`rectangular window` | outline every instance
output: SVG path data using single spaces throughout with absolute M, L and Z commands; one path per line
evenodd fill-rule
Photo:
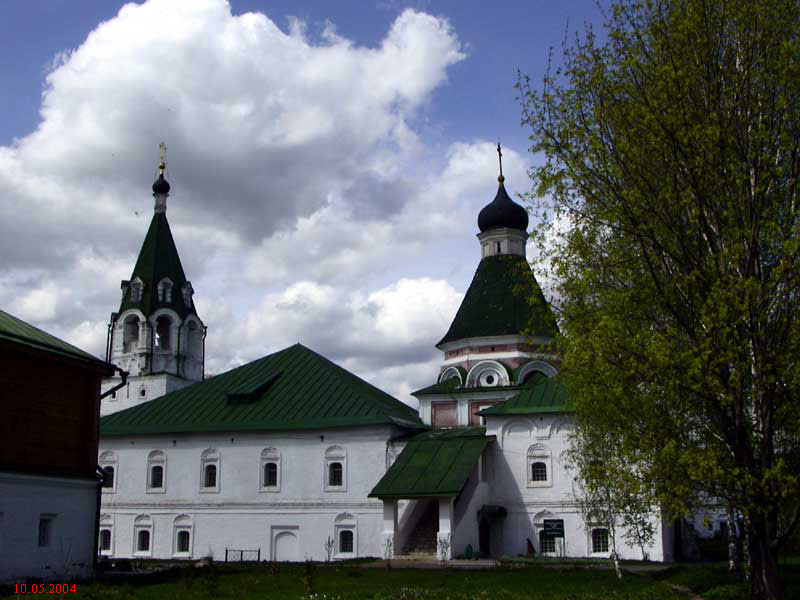
M 52 539 L 52 532 L 54 517 L 53 515 L 42 515 L 39 520 L 38 537 L 38 547 L 50 547 Z
M 544 532 L 540 532 L 540 553 L 556 553 L 556 541 L 555 537 L 548 535 Z
M 593 529 L 592 534 L 592 553 L 607 553 L 609 549 L 608 529 Z
M 457 426 L 457 402 L 436 402 L 432 404 L 432 421 L 434 427 L 453 427 Z

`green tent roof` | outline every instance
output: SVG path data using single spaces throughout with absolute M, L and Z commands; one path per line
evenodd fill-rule
M 564 386 L 560 382 L 558 376 L 537 378 L 534 384 L 524 386 L 520 392 L 504 402 L 482 410 L 478 414 L 485 416 L 493 416 L 569 412 L 573 410 Z
M 486 436 L 484 427 L 437 430 L 421 433 L 409 439 L 404 449 L 383 477 L 371 492 L 368 497 L 389 498 L 402 498 L 456 496 L 461 492 L 486 445 L 496 438 L 492 436 Z
M 22 345 L 52 354 L 88 362 L 109 371 L 109 375 L 114 370 L 112 365 L 36 327 L 0 309 L 0 339 Z
M 425 428 L 415 410 L 302 345 L 298 344 L 204 381 L 191 385 L 135 407 L 106 416 L 101 421 L 101 435 L 106 436 L 161 433 L 312 429 L 387 424 L 395 424 L 411 428 Z
M 458 311 L 448 331 L 436 346 L 465 338 L 505 335 L 519 335 L 525 333 L 537 336 L 554 337 L 557 332 L 555 318 L 525 258 L 517 255 L 494 255 L 482 259 Z
M 138 302 L 132 302 L 130 288 L 124 293 L 119 312 L 132 308 L 138 308 L 146 315 L 150 315 L 159 308 L 164 307 L 173 309 L 182 317 L 196 313 L 193 305 L 189 306 L 184 302 L 182 291 L 187 282 L 176 246 L 165 213 L 154 213 L 131 277 L 131 281 L 138 277 L 144 284 L 142 300 Z M 171 302 L 158 301 L 157 284 L 167 276 L 173 283 Z

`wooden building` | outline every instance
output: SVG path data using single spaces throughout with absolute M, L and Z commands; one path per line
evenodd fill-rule
M 97 469 L 98 433 L 101 379 L 114 373 L 113 366 L 5 312 L 0 310 L 0 470 L 0 582 L 12 582 L 27 578 L 74 578 L 91 575 L 95 554 L 100 480 Z

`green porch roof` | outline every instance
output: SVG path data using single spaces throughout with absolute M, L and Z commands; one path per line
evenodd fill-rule
M 457 340 L 475 337 L 527 334 L 546 337 L 554 337 L 558 331 L 554 316 L 525 258 L 517 255 L 494 255 L 482 259 L 458 311 L 446 335 L 438 342 L 437 346 Z
M 482 410 L 478 414 L 485 416 L 494 416 L 572 412 L 573 408 L 563 384 L 559 380 L 558 376 L 537 378 L 534 384 L 524 386 L 520 392 L 507 400 L 491 407 Z
M 107 371 L 113 374 L 113 366 L 98 358 L 4 311 L 0 310 L 0 340 L 16 343 L 51 354 L 87 362 Z
M 495 437 L 485 435 L 485 427 L 472 427 L 430 431 L 418 434 L 409 439 L 404 449 L 380 481 L 370 493 L 368 497 L 389 498 L 407 498 L 456 496 L 460 493 L 484 449 Z
M 194 306 L 187 305 L 184 301 L 182 290 L 187 282 L 176 246 L 165 213 L 155 213 L 152 219 L 140 251 L 131 278 L 131 282 L 138 277 L 144 284 L 142 300 L 138 302 L 131 301 L 131 288 L 126 291 L 121 302 L 120 313 L 131 308 L 136 308 L 149 316 L 160 307 L 173 308 L 182 318 L 190 314 L 196 314 Z M 158 301 L 157 284 L 165 277 L 169 278 L 173 285 L 171 302 Z
M 100 436 L 197 432 L 316 429 L 389 424 L 415 429 L 425 429 L 415 410 L 306 347 L 298 344 L 214 377 L 170 393 L 135 407 L 101 418 Z

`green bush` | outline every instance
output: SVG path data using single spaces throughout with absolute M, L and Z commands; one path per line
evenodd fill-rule
M 729 584 L 713 587 L 701 595 L 704 600 L 747 600 L 749 593 L 746 585 L 738 584 Z

